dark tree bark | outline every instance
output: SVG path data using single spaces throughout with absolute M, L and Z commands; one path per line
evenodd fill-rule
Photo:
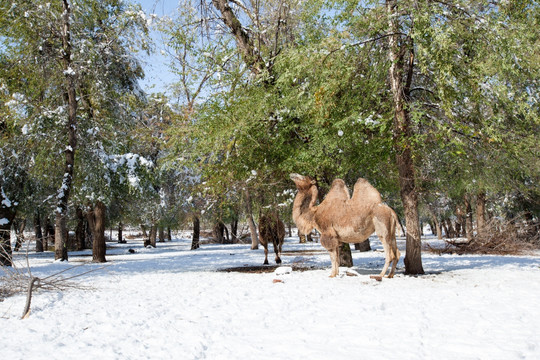
M 63 25 L 61 33 L 62 45 L 62 62 L 65 80 L 65 96 L 68 107 L 68 120 L 66 124 L 66 129 L 68 136 L 68 145 L 64 151 L 65 157 L 64 173 L 61 187 L 58 191 L 56 208 L 55 249 L 55 260 L 68 260 L 67 245 L 67 212 L 69 196 L 71 191 L 74 171 L 75 159 L 77 119 L 77 100 L 75 80 L 75 74 L 71 67 L 72 63 L 72 52 L 70 22 L 71 8 L 67 0 L 63 0 Z
M 460 220 L 456 219 L 454 227 L 455 234 L 455 237 L 460 237 L 462 229 L 462 224 L 458 221 Z
M 456 233 L 453 226 L 452 221 L 448 218 L 446 219 L 445 220 L 446 226 L 448 233 L 448 238 L 454 238 L 456 237 Z
M 158 234 L 159 242 L 165 242 L 165 235 L 163 226 L 159 226 L 158 230 Z
M 466 221 L 465 214 L 463 210 L 462 206 L 458 205 L 456 208 L 456 236 L 461 237 L 466 236 Z M 460 224 L 458 228 L 457 224 Z
M 12 266 L 12 251 L 10 238 L 11 232 L 11 227 L 16 214 L 15 210 L 11 207 L 7 208 L 2 204 L 0 207 L 0 219 L 2 219 L 2 222 L 0 222 L 0 266 Z M 0 199 L 3 200 L 1 196 L 0 194 Z
M 22 246 L 22 244 L 24 241 L 24 232 L 26 225 L 26 219 L 23 219 L 19 224 L 18 220 L 15 224 L 16 228 L 16 242 L 15 246 L 14 251 L 18 252 Z
M 306 235 L 307 234 L 301 234 L 299 233 L 298 235 L 299 239 L 299 243 L 305 243 L 309 241 L 310 242 L 314 241 L 313 240 L 312 237 L 312 234 L 310 233 Z
M 432 222 L 432 223 L 435 228 L 435 229 L 432 228 L 432 233 L 437 235 L 437 237 L 440 241 L 442 238 L 442 236 L 441 225 L 435 213 L 436 212 L 431 212 Z M 434 230 L 436 231 L 434 233 L 433 229 Z
M 155 248 L 156 248 L 157 244 L 156 241 L 157 235 L 157 231 L 158 229 L 157 224 L 152 224 L 147 242 L 146 241 L 145 246 L 147 246 L 149 245 Z
M 482 237 L 485 233 L 486 221 L 485 217 L 486 209 L 486 196 L 485 192 L 481 192 L 477 194 L 476 201 L 476 212 L 477 230 L 477 234 Z
M 398 169 L 401 200 L 403 204 L 407 231 L 406 236 L 406 255 L 404 261 L 406 274 L 424 274 L 421 257 L 421 241 L 418 210 L 418 203 L 415 179 L 415 172 L 412 154 L 412 137 L 411 120 L 407 101 L 410 97 L 410 88 L 412 80 L 414 61 L 414 47 L 411 39 L 403 40 L 397 4 L 397 0 L 386 0 L 386 8 L 388 19 L 389 31 L 392 35 L 388 37 L 388 56 L 391 64 L 389 70 L 389 78 L 393 102 L 394 114 L 393 129 L 394 137 L 393 142 L 396 155 L 396 162 Z M 405 72 L 405 54 L 409 54 L 408 67 Z
M 231 222 L 231 243 L 237 243 L 238 241 L 238 219 L 235 217 L 234 217 Z
M 193 216 L 193 233 L 191 249 L 192 250 L 198 249 L 200 245 L 200 220 L 198 216 L 194 215 Z
M 167 230 L 166 235 L 167 241 L 172 241 L 172 239 L 171 228 L 169 227 L 167 227 Z
M 339 255 L 339 266 L 350 267 L 354 266 L 353 265 L 352 254 L 349 243 L 342 243 L 340 248 Z
M 251 239 L 252 242 L 251 249 L 252 250 L 258 249 L 258 239 L 257 228 L 253 219 L 252 211 L 251 198 L 250 194 L 248 189 L 246 188 L 244 191 L 245 202 L 246 210 L 246 215 L 250 231 Z
M 140 224 L 141 230 L 144 238 L 147 239 L 149 236 L 147 232 L 146 227 L 144 224 Z
M 465 223 L 466 236 L 468 241 L 472 241 L 474 237 L 473 230 L 473 221 L 472 208 L 469 199 L 468 195 L 465 195 L 464 199 L 465 211 L 465 217 L 466 225 Z
M 49 217 L 47 217 L 45 226 L 46 232 L 45 240 L 44 242 L 45 250 L 48 251 L 49 244 L 55 244 L 55 229 Z
M 93 262 L 107 262 L 105 257 L 106 253 L 105 231 L 106 215 L 106 207 L 101 201 L 97 201 L 93 209 L 88 212 L 87 215 L 88 223 L 93 235 L 93 244 L 92 248 Z
M 85 239 L 85 219 L 83 211 L 80 206 L 77 206 L 76 211 L 77 221 L 77 225 L 75 231 L 75 238 L 77 252 L 85 249 L 86 248 Z
M 41 221 L 40 214 L 39 210 L 35 212 L 34 217 L 34 232 L 36 240 L 36 252 L 43 252 L 44 250 L 43 238 L 43 234 L 41 226 Z
M 125 241 L 123 239 L 123 226 L 122 222 L 119 222 L 118 227 L 118 239 L 117 237 L 118 243 L 125 243 Z
M 265 67 L 264 61 L 259 54 L 249 34 L 242 25 L 229 5 L 229 0 L 212 0 L 213 5 L 218 9 L 222 16 L 222 20 L 229 29 L 235 38 L 243 60 L 250 70 L 256 75 L 260 74 Z
M 371 251 L 370 243 L 369 239 L 368 239 L 363 242 L 354 244 L 355 246 L 355 250 L 357 250 L 361 252 L 364 252 Z
M 220 220 L 219 219 L 214 226 L 213 231 L 213 236 L 217 242 L 221 244 L 228 243 L 228 231 L 224 223 Z M 225 233 L 227 233 L 226 237 Z

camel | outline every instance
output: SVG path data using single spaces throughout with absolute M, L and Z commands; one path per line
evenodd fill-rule
M 265 259 L 263 264 L 268 265 L 268 245 L 271 241 L 273 245 L 274 251 L 276 255 L 275 260 L 277 264 L 281 263 L 280 255 L 285 235 L 285 227 L 283 222 L 279 218 L 277 213 L 271 213 L 259 216 L 259 240 L 262 246 L 264 247 Z
M 324 199 L 319 205 L 315 205 L 318 197 L 318 188 L 315 181 L 310 177 L 291 173 L 290 177 L 295 183 L 298 191 L 293 204 L 293 219 L 297 226 L 299 233 L 308 234 L 314 229 L 318 230 L 321 235 L 320 242 L 329 252 L 332 265 L 331 277 L 337 276 L 339 271 L 339 250 L 342 243 L 359 243 L 367 240 L 374 231 L 383 245 L 385 253 L 385 264 L 379 276 L 370 276 L 379 281 L 384 277 L 391 263 L 393 264 L 387 278 L 392 278 L 401 254 L 397 248 L 395 233 L 399 222 L 396 214 L 392 208 L 382 202 L 380 193 L 365 179 L 359 178 L 354 186 L 353 194 L 350 198 L 349 190 L 343 180 L 339 179 L 334 180 L 328 193 Z

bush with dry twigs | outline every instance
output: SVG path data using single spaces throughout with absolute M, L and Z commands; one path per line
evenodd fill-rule
M 31 270 L 27 248 L 26 257 L 26 267 L 21 267 L 14 261 L 12 267 L 0 267 L 2 271 L 0 274 L 0 302 L 6 298 L 12 296 L 26 292 L 26 301 L 21 319 L 29 316 L 31 301 L 34 291 L 40 290 L 45 291 L 63 291 L 69 289 L 90 289 L 79 283 L 70 280 L 101 269 L 104 267 L 95 268 L 81 272 L 76 270 L 80 269 L 84 264 L 68 267 L 51 275 L 41 278 L 34 276 Z
M 438 249 L 430 247 L 430 250 L 437 253 L 468 254 L 486 254 L 509 255 L 514 255 L 526 253 L 540 248 L 540 222 L 525 221 L 520 217 L 510 220 L 503 220 L 495 218 L 487 222 L 483 231 L 475 235 L 471 241 L 447 240 L 444 249 Z

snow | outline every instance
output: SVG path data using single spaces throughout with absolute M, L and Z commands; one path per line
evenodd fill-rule
M 10 199 L 7 196 L 4 191 L 4 188 L 2 187 L 0 188 L 1 198 L 3 199 L 0 204 L 4 207 L 7 208 L 8 208 L 12 207 L 12 203 Z
M 70 253 L 70 263 L 54 263 L 52 253 L 29 254 L 33 275 L 44 277 L 74 265 L 82 265 L 62 274 L 66 277 L 93 269 L 98 271 L 71 280 L 88 290 L 76 289 L 36 293 L 32 301 L 32 311 L 28 319 L 19 320 L 26 297 L 22 294 L 0 301 L 0 327 L 9 330 L 9 338 L 18 340 L 4 342 L 2 353 L 3 358 L 154 359 L 510 359 L 540 359 L 540 349 L 538 300 L 540 296 L 540 253 L 518 256 L 446 255 L 422 253 L 425 275 L 416 277 L 403 275 L 404 239 L 400 238 L 398 244 L 403 254 L 396 277 L 378 282 L 368 277 L 380 271 L 384 261 L 380 243 L 372 239 L 374 251 L 363 253 L 353 251 L 354 267 L 350 269 L 341 268 L 339 277 L 330 279 L 330 258 L 318 243 L 299 244 L 297 238 L 287 238 L 283 248 L 283 266 L 266 273 L 223 272 L 218 269 L 261 265 L 264 259 L 263 248 L 252 251 L 249 244 L 222 245 L 202 244 L 200 250 L 190 251 L 189 232 L 177 234 L 173 242 L 159 243 L 157 248 L 145 249 L 141 239 L 129 240 L 127 244 L 109 243 L 107 268 L 90 263 L 89 251 Z M 26 262 L 24 254 L 15 254 L 15 261 L 22 268 Z M 294 270 L 298 266 L 313 267 L 307 271 Z M 441 245 L 435 240 L 428 240 L 434 246 Z
M 63 71 L 64 75 L 71 76 L 73 76 L 77 73 L 70 67 L 69 66 L 64 72 Z

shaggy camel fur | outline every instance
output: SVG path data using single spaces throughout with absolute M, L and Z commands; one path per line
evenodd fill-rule
M 285 235 L 285 227 L 283 222 L 278 217 L 277 213 L 273 213 L 271 214 L 267 214 L 260 216 L 259 221 L 259 240 L 261 244 L 264 248 L 265 257 L 264 264 L 268 264 L 268 244 L 271 242 L 273 245 L 274 251 L 276 255 L 275 260 L 277 264 L 280 264 L 281 262 L 280 256 Z
M 390 207 L 383 203 L 379 192 L 363 178 L 359 178 L 355 184 L 352 199 L 349 194 L 349 190 L 342 179 L 335 179 L 330 190 L 324 199 L 319 205 L 315 205 L 318 195 L 318 189 L 315 181 L 310 177 L 292 173 L 290 177 L 296 184 L 298 191 L 293 204 L 293 218 L 300 233 L 307 234 L 315 227 L 321 234 L 321 244 L 329 251 L 332 264 L 331 278 L 339 274 L 339 251 L 341 243 L 359 243 L 365 241 L 375 231 L 383 245 L 385 253 L 385 264 L 379 276 L 371 277 L 381 281 L 391 262 L 392 266 L 388 278 L 393 277 L 400 255 L 396 242 L 395 232 L 399 222 L 396 214 Z

